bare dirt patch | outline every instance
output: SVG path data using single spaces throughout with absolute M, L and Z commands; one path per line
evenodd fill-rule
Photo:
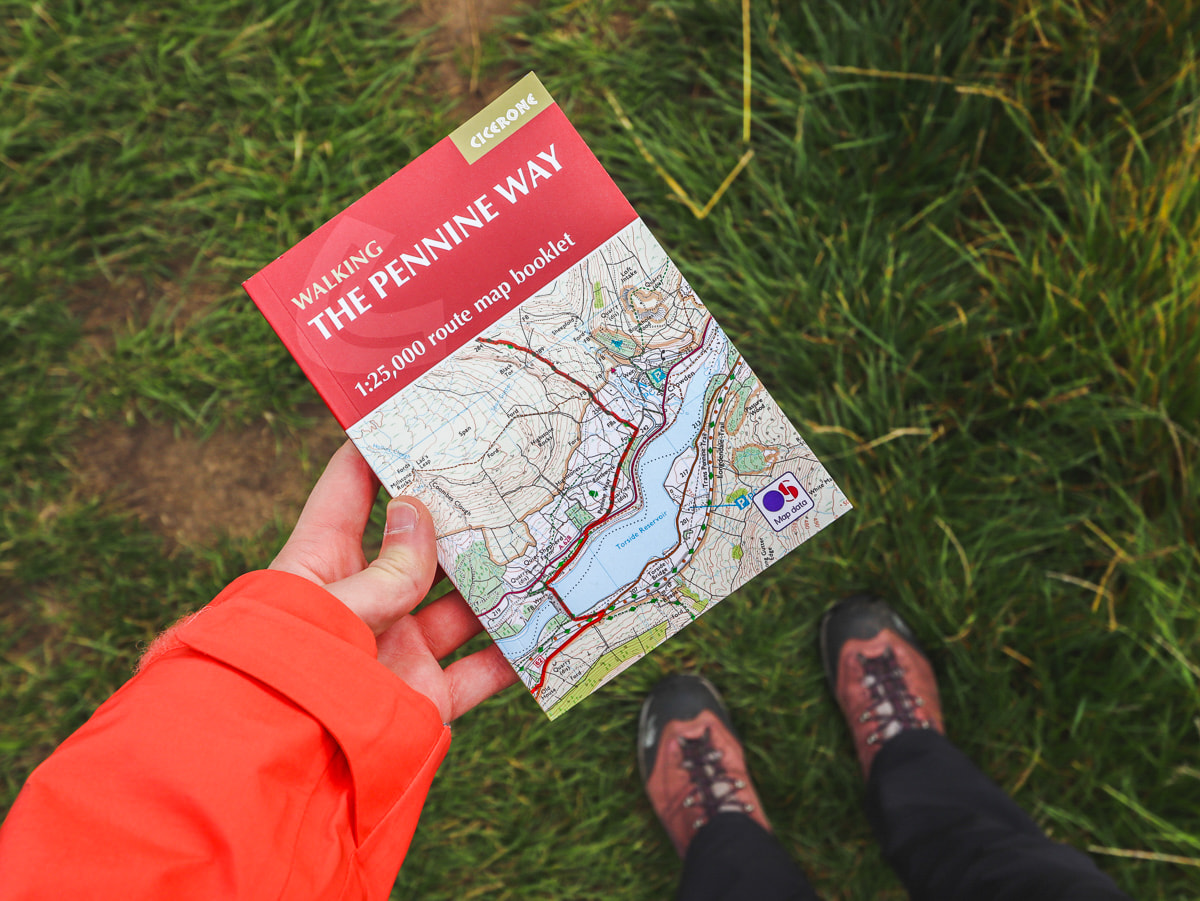
M 322 407 L 307 411 L 315 423 L 310 433 L 285 439 L 266 424 L 242 430 L 221 430 L 206 439 L 168 424 L 108 422 L 95 425 L 82 440 L 74 461 L 77 489 L 86 496 L 99 494 L 135 513 L 173 546 L 210 543 L 219 534 L 245 536 L 260 530 L 276 516 L 293 522 L 325 461 L 346 437 L 331 415 Z M 135 335 L 157 321 L 173 320 L 179 328 L 185 328 L 221 301 L 229 286 L 188 278 L 181 267 L 176 278 L 149 280 L 140 278 L 94 279 L 73 291 L 68 303 L 83 327 L 83 359 L 110 354 L 121 335 Z
M 75 287 L 68 298 L 68 305 L 81 323 L 85 342 L 96 351 L 111 350 L 119 333 L 132 334 L 142 330 L 157 318 L 176 321 L 182 328 L 200 318 L 220 301 L 228 285 L 187 278 L 185 267 L 179 266 L 175 277 L 149 282 L 140 278 L 125 276 L 113 281 L 98 277 Z
M 130 428 L 114 422 L 101 425 L 85 440 L 75 468 L 82 488 L 92 494 L 99 487 L 114 501 L 138 514 L 152 528 L 174 545 L 205 544 L 221 533 L 241 537 L 258 531 L 278 516 L 284 523 L 294 521 L 325 462 L 346 437 L 328 413 L 316 417 L 317 425 L 299 441 L 284 443 L 268 425 L 231 432 L 221 430 L 206 440 L 163 424 L 142 423 Z
M 504 77 L 489 77 L 481 71 L 480 61 L 482 44 L 486 36 L 497 29 L 502 18 L 514 14 L 519 8 L 537 6 L 528 0 L 423 0 L 412 16 L 412 24 L 419 28 L 437 28 L 429 48 L 436 62 L 438 80 L 450 103 L 456 106 L 460 118 L 466 118 L 475 113 L 509 85 Z

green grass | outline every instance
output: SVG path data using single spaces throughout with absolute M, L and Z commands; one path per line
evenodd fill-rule
M 611 91 L 655 160 L 702 204 L 742 156 L 742 14 L 737 2 L 552 2 L 500 24 L 481 43 L 481 74 L 497 84 L 535 68 L 856 505 L 846 517 L 553 725 L 516 691 L 463 718 L 398 884 L 397 898 L 666 897 L 679 869 L 638 787 L 631 743 L 639 698 L 667 670 L 702 667 L 732 701 L 763 799 L 781 837 L 827 898 L 902 897 L 858 811 L 858 772 L 820 671 L 814 626 L 829 600 L 864 586 L 890 595 L 926 641 L 939 671 L 950 735 L 1056 837 L 1085 848 L 1137 898 L 1200 897 L 1200 606 L 1196 604 L 1200 437 L 1200 11 L 1193 2 L 755 2 L 752 19 L 752 160 L 703 221 L 676 199 L 604 98 Z M 173 8 L 131 2 L 0 7 L 0 473 L 0 749 L 5 807 L 29 771 L 127 676 L 141 646 L 172 619 L 209 599 L 230 578 L 269 559 L 285 526 L 266 522 L 253 537 L 175 545 L 128 511 L 113 488 L 79 476 L 96 435 L 153 422 L 199 436 L 271 422 L 282 457 L 300 457 L 312 422 L 313 392 L 238 288 L 241 280 L 458 124 L 427 36 L 395 3 L 313 10 L 309 4 L 197 3 Z

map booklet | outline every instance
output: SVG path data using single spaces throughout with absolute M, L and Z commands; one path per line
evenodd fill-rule
M 246 281 L 245 288 L 391 495 L 415 495 L 434 515 L 440 563 L 547 715 L 555 718 L 851 508 L 846 498 L 532 72 L 465 124 Z

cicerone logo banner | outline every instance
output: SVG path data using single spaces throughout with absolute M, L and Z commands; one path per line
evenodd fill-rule
M 554 101 L 534 73 L 531 72 L 478 113 L 450 134 L 449 138 L 469 165 L 473 165 L 492 149 L 512 135 L 541 112 L 554 105 Z
M 775 531 L 781 531 L 798 518 L 808 513 L 814 508 L 815 504 L 793 473 L 788 472 L 773 481 L 754 495 L 753 501 L 758 510 L 767 520 Z

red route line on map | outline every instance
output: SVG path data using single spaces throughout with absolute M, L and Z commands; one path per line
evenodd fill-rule
M 614 478 L 609 507 L 603 517 L 589 524 L 581 535 L 581 540 L 571 555 L 546 582 L 548 588 L 574 621 L 581 622 L 587 617 L 578 617 L 571 613 L 551 584 L 585 546 L 588 532 L 591 528 L 602 523 L 612 512 L 615 502 L 615 494 L 621 468 L 636 440 L 639 431 L 638 427 L 609 410 L 595 395 L 591 388 L 559 369 L 550 361 L 529 348 L 506 341 L 478 338 L 480 342 L 524 351 L 545 364 L 552 370 L 584 390 L 598 407 L 611 416 L 633 429 L 633 434 L 619 462 Z M 585 631 L 603 620 L 609 611 L 607 607 L 586 622 L 561 645 L 549 654 L 542 664 L 539 681 L 530 689 L 536 699 L 544 684 L 549 666 L 553 659 Z M 707 341 L 708 329 L 712 322 L 711 318 L 706 324 L 700 345 L 682 359 L 686 359 L 703 347 Z M 673 370 L 682 360 L 671 366 Z
M 610 493 L 610 501 L 607 509 L 603 515 L 587 525 L 577 539 L 576 547 L 567 559 L 558 564 L 556 571 L 546 582 L 547 588 L 553 592 L 552 582 L 565 570 L 586 545 L 590 531 L 603 524 L 612 513 L 615 506 L 616 492 L 622 467 L 635 443 L 640 431 L 637 426 L 607 408 L 596 396 L 591 388 L 557 367 L 552 362 L 531 349 L 511 342 L 480 338 L 479 342 L 500 346 L 505 346 L 527 353 L 544 364 L 554 372 L 584 390 L 596 405 L 605 413 L 628 427 L 632 430 L 632 435 L 624 450 L 616 468 Z M 572 619 L 578 622 L 586 620 L 586 616 L 576 616 L 568 611 Z
M 588 628 L 603 620 L 611 608 L 611 606 L 605 608 L 594 618 L 588 622 L 573 634 L 549 655 L 543 663 L 539 680 L 536 685 L 531 688 L 532 693 L 536 699 L 544 684 L 549 665 L 557 654 L 562 651 Z M 699 347 L 704 347 L 704 343 L 707 338 L 707 324 L 706 326 L 704 336 Z M 741 363 L 743 358 L 739 355 L 738 359 L 734 364 L 734 368 Z M 719 391 L 714 393 L 713 398 L 714 402 L 716 402 L 720 393 Z M 710 460 L 711 458 L 711 436 L 710 434 Z M 559 571 L 566 568 L 565 564 Z M 557 592 L 554 592 L 556 597 L 558 597 Z M 622 462 L 625 460 L 623 455 Z M 708 514 L 711 515 L 711 509 Z M 698 437 L 697 442 L 701 439 Z M 618 466 L 618 474 L 620 467 Z M 678 517 L 676 521 L 678 525 Z M 573 618 L 578 620 L 578 618 L 572 617 Z M 697 451 L 699 449 L 697 444 Z M 561 597 L 559 599 L 561 604 Z
M 612 513 L 615 506 L 616 494 L 621 470 L 630 451 L 636 442 L 639 432 L 637 426 L 607 408 L 596 396 L 591 388 L 557 367 L 554 363 L 527 347 L 506 341 L 479 338 L 479 342 L 500 346 L 506 346 L 526 353 L 543 363 L 554 372 L 584 390 L 600 409 L 632 430 L 632 435 L 618 463 L 611 488 L 608 508 L 602 516 L 588 524 L 580 535 L 575 549 L 566 560 L 559 564 L 555 572 L 546 582 L 547 589 L 552 592 L 573 621 L 584 623 L 581 627 L 547 657 L 542 666 L 539 681 L 531 690 L 535 698 L 545 681 L 547 670 L 554 657 L 589 628 L 603 620 L 608 608 L 589 618 L 585 616 L 576 616 L 567 608 L 552 583 L 569 565 L 587 544 L 588 535 L 593 528 L 603 524 Z

